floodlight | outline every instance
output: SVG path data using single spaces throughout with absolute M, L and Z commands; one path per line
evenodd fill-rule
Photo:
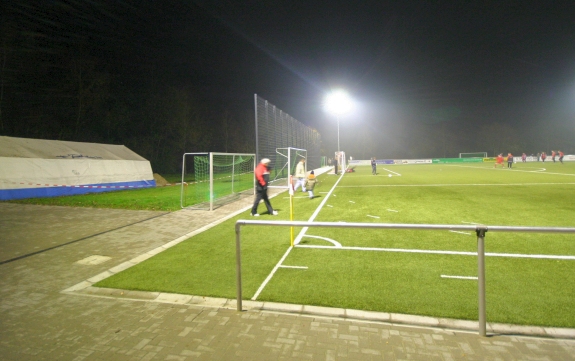
M 324 106 L 325 110 L 329 113 L 337 116 L 342 115 L 349 112 L 352 108 L 353 103 L 351 99 L 347 93 L 343 90 L 335 90 L 326 96 Z

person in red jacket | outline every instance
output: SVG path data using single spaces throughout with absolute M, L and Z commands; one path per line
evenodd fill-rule
M 251 212 L 251 216 L 259 216 L 257 209 L 259 204 L 262 199 L 265 204 L 270 215 L 276 215 L 279 213 L 273 209 L 270 202 L 267 194 L 267 190 L 269 181 L 269 173 L 268 166 L 271 160 L 267 158 L 263 158 L 257 166 L 255 170 L 256 184 L 256 194 L 253 206 Z
M 502 154 L 499 154 L 496 158 L 496 162 L 494 166 L 495 169 L 499 163 L 503 169 L 504 166 L 503 163 L 503 158 Z
M 564 154 L 563 152 L 559 150 L 558 152 L 559 154 L 559 160 L 561 163 L 562 165 L 563 163 Z
M 556 156 L 556 153 L 553 149 L 552 151 L 552 160 L 555 164 L 556 160 L 555 159 Z

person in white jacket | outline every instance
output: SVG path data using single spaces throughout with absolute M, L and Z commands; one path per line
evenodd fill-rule
M 306 191 L 305 184 L 306 179 L 305 164 L 305 159 L 301 159 L 297 165 L 296 168 L 294 177 L 295 177 L 296 182 L 294 187 L 294 191 L 298 191 L 297 190 L 301 185 L 302 189 L 302 193 Z

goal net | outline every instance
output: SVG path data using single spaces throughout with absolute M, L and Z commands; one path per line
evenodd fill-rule
M 227 153 L 211 153 L 184 153 L 182 164 L 182 178 L 180 200 L 181 207 L 186 208 L 212 210 L 237 199 L 241 196 L 254 194 L 254 184 L 255 154 Z
M 307 150 L 290 147 L 285 148 L 276 148 L 276 155 L 275 160 L 270 167 L 270 182 L 272 186 L 289 186 L 289 176 L 295 174 L 295 169 L 299 161 L 302 159 L 306 160 L 305 166 L 307 171 Z
M 487 158 L 487 152 L 476 152 L 474 153 L 459 153 L 459 158 Z
M 347 167 L 346 157 L 344 151 L 334 152 L 334 164 L 335 166 L 335 162 L 337 162 L 338 170 L 338 175 L 339 173 L 343 173 L 346 171 Z M 334 171 L 335 171 L 335 167 L 334 167 Z

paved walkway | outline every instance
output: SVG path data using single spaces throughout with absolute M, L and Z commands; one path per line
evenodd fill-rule
M 335 310 L 289 305 L 243 302 L 247 311 L 237 313 L 235 301 L 178 295 L 93 289 L 90 285 L 107 273 L 121 270 L 137 259 L 142 259 L 179 239 L 185 238 L 218 221 L 241 211 L 247 212 L 251 199 L 245 199 L 212 212 L 184 210 L 172 213 L 37 206 L 0 203 L 0 360 L 346 360 L 575 360 L 575 330 L 546 330 L 547 337 L 519 336 L 531 330 L 490 325 L 490 337 L 481 337 L 474 331 L 404 325 L 393 322 L 373 321 L 382 315 L 353 314 L 351 310 Z M 412 317 L 412 322 L 434 324 L 434 320 Z M 406 316 L 400 321 L 409 322 L 410 318 Z

